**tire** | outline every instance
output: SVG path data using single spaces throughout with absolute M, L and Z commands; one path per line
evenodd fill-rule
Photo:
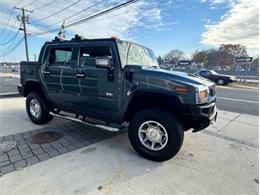
M 129 126 L 128 133 L 129 139 L 134 149 L 142 156 L 148 159 L 155 161 L 165 161 L 170 159 L 176 155 L 179 151 L 182 145 L 184 137 L 184 133 L 182 125 L 180 121 L 171 113 L 158 109 L 147 109 L 139 112 L 133 117 L 131 121 Z M 151 137 L 154 132 L 149 131 L 154 128 L 147 128 L 145 131 L 146 133 L 143 132 L 143 128 L 146 129 L 145 125 L 151 127 L 156 126 L 156 129 L 159 127 L 161 133 L 159 133 L 160 137 L 161 137 L 163 131 L 166 131 L 166 133 L 161 139 L 161 143 L 164 143 L 164 146 L 158 143 L 155 144 L 152 150 L 152 141 L 150 141 L 148 137 L 157 139 L 159 136 Z M 154 134 L 158 134 L 156 130 Z M 165 135 L 167 135 L 167 140 L 165 136 Z
M 217 82 L 217 84 L 222 85 L 226 84 L 224 83 L 226 82 L 222 79 L 218 79 Z
M 26 110 L 29 117 L 32 122 L 36 124 L 43 124 L 48 122 L 52 120 L 53 118 L 53 116 L 49 114 L 49 109 L 48 104 L 44 97 L 41 94 L 33 92 L 29 94 L 26 99 Z

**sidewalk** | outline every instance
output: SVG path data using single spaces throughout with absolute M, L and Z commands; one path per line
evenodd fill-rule
M 1 194 L 10 194 L 69 194 L 258 194 L 259 181 L 258 170 L 258 117 L 254 116 L 229 112 L 219 111 L 218 121 L 214 125 L 203 131 L 196 133 L 186 132 L 183 147 L 179 153 L 175 158 L 163 163 L 157 163 L 144 159 L 137 154 L 130 145 L 127 137 L 127 133 L 84 147 L 62 155 L 57 156 L 36 164 L 4 175 L 0 178 Z M 22 98 L 15 98 L 12 103 L 4 100 L 0 101 L 0 115 L 5 117 L 0 120 L 3 125 L 0 130 L 0 137 L 8 134 L 14 134 L 36 129 L 36 126 L 31 124 L 24 111 Z M 56 126 L 57 120 L 46 125 L 46 127 Z M 66 122 L 62 120 L 57 123 L 62 126 Z M 101 132 L 97 128 L 96 132 Z M 86 129 L 82 131 L 90 131 Z

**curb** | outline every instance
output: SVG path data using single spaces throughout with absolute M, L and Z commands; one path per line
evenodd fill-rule
M 15 97 L 20 97 L 20 94 L 17 92 L 12 92 L 8 93 L 0 93 L 0 98 L 4 98 Z

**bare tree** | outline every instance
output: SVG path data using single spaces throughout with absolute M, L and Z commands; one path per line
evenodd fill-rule
M 167 54 L 166 54 L 164 58 L 167 60 L 168 60 L 174 63 L 178 63 L 180 60 L 180 59 L 184 57 L 184 52 L 182 50 L 174 49 L 172 50 Z
M 208 56 L 207 51 L 200 51 L 196 50 L 194 54 L 191 56 L 193 57 L 192 60 L 197 63 L 203 63 L 206 68 L 208 64 Z

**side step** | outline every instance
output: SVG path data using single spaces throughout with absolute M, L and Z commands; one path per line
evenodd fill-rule
M 73 118 L 75 117 L 68 116 L 61 114 L 56 114 L 52 112 L 50 112 L 50 115 L 54 115 L 53 116 L 69 120 L 81 123 L 94 127 L 102 129 L 108 131 L 114 132 L 118 132 L 119 130 L 118 128 L 112 127 L 107 126 L 99 124 L 95 124 L 87 122 L 84 121 L 78 118 Z

